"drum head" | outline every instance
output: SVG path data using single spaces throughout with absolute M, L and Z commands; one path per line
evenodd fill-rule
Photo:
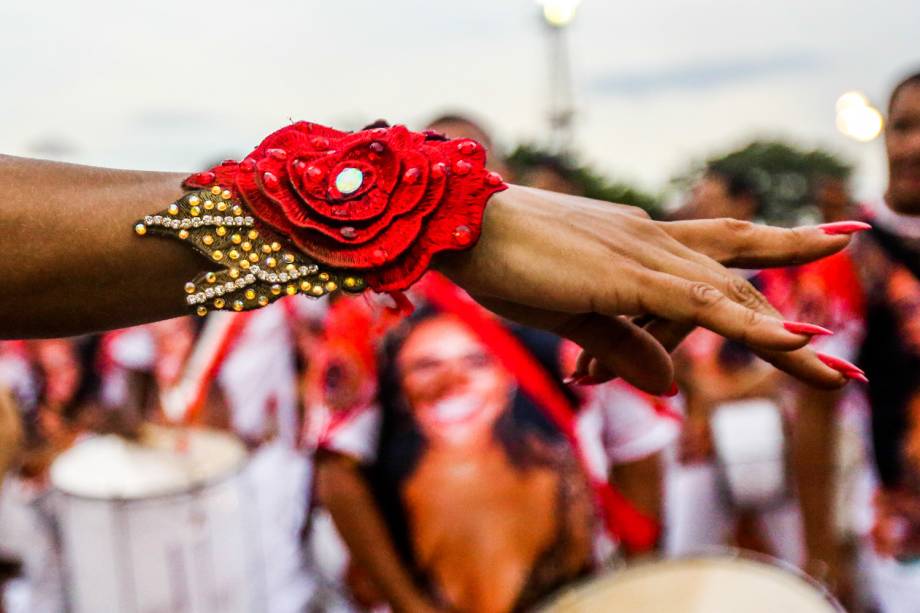
M 644 564 L 617 571 L 564 593 L 543 610 L 552 613 L 708 613 L 774 613 L 784 612 L 809 613 L 837 613 L 842 611 L 829 596 L 805 578 L 777 566 L 749 559 L 725 556 L 680 559 Z
M 90 437 L 78 443 L 57 458 L 51 468 L 51 483 L 59 491 L 72 496 L 110 500 L 128 500 L 180 494 L 219 480 L 239 469 L 246 459 L 246 450 L 240 441 L 231 435 L 213 430 L 170 428 L 145 424 L 140 440 L 136 442 L 112 435 Z

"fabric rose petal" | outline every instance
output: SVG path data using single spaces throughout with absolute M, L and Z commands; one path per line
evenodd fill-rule
M 449 140 L 433 132 L 415 133 L 402 126 L 378 127 L 350 134 L 312 123 L 298 122 L 269 135 L 252 153 L 239 163 L 230 161 L 186 179 L 185 186 L 191 190 L 219 186 L 241 199 L 253 216 L 290 241 L 306 255 L 331 268 L 362 276 L 370 288 L 383 293 L 405 290 L 424 273 L 436 253 L 470 248 L 479 238 L 485 205 L 493 194 L 507 188 L 500 176 L 485 169 L 486 151 L 478 142 L 468 139 Z

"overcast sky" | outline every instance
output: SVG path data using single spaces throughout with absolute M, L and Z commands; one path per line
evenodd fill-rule
M 534 0 L 280 0 L 203 2 L 171 0 L 139 3 L 127 0 L 23 1 L 0 0 L 0 152 L 53 155 L 75 161 L 129 167 L 188 170 L 220 157 L 245 154 L 262 136 L 294 117 L 352 128 L 379 117 L 415 126 L 444 108 L 471 110 L 488 119 L 501 143 L 541 139 L 546 133 L 548 47 Z M 920 66 L 920 1 L 890 0 L 871 3 L 834 0 L 662 0 L 650 1 L 584 0 L 569 33 L 578 111 L 576 143 L 583 156 L 608 173 L 656 190 L 690 161 L 759 136 L 785 136 L 807 145 L 824 145 L 859 165 L 857 191 L 864 197 L 883 190 L 885 170 L 880 141 L 864 146 L 848 141 L 834 130 L 834 101 L 843 90 L 862 89 L 881 106 L 893 81 L 906 70 Z

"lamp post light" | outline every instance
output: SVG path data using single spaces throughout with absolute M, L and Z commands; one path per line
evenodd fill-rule
M 565 37 L 565 29 L 572 21 L 582 0 L 537 0 L 537 4 L 541 6 L 543 19 L 548 34 L 550 46 L 550 93 L 549 117 L 551 132 L 551 147 L 559 151 L 564 151 L 571 145 L 573 120 L 575 115 L 570 60 Z

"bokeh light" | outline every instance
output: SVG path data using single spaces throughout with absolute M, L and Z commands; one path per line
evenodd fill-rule
M 851 91 L 845 93 L 838 98 L 836 105 L 836 125 L 838 130 L 848 137 L 860 142 L 870 142 L 879 136 L 884 126 L 884 120 L 880 111 L 873 106 L 866 95 L 857 91 Z

